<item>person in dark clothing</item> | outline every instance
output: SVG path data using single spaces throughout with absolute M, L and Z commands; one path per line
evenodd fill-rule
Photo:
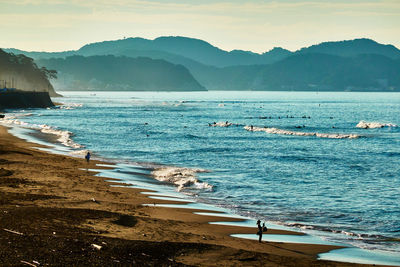
M 89 163 L 91 155 L 89 151 L 88 151 L 85 157 L 85 158 L 87 162 L 88 163 Z
M 259 219 L 257 222 L 258 230 L 257 234 L 259 237 L 259 242 L 261 243 L 263 231 L 263 229 L 261 225 L 261 221 Z

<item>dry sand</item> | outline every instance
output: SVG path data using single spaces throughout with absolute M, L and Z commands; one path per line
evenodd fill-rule
M 104 178 L 92 176 L 96 173 L 81 170 L 88 167 L 100 169 L 94 165 L 99 162 L 91 161 L 89 165 L 82 159 L 47 153 L 34 148 L 40 146 L 22 140 L 10 135 L 5 127 L 0 128 L 0 266 L 7 266 L 120 266 L 295 266 L 361 266 L 363 265 L 316 260 L 317 254 L 337 248 L 333 246 L 271 242 L 258 243 L 258 241 L 234 238 L 228 235 L 235 233 L 256 233 L 256 227 L 244 227 L 209 225 L 209 221 L 237 220 L 213 216 L 193 215 L 193 210 L 164 208 L 140 205 L 146 203 L 175 203 L 171 201 L 149 199 L 145 194 L 139 194 L 142 190 L 125 187 L 110 187 L 113 183 Z M 269 229 L 267 234 L 298 234 L 300 233 Z

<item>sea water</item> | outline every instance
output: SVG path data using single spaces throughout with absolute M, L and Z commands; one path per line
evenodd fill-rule
M 52 100 L 65 104 L 51 109 L 37 109 L 7 114 L 6 121 L 10 124 L 16 124 L 55 134 L 61 143 L 70 147 L 75 155 L 83 154 L 87 148 L 97 157 L 150 169 L 148 176 L 170 184 L 177 191 L 188 196 L 195 201 L 229 209 L 233 213 L 253 218 L 258 218 L 304 231 L 322 237 L 328 241 L 338 242 L 372 250 L 400 253 L 400 93 L 302 92 L 239 92 L 215 91 L 211 92 L 61 92 L 65 97 Z

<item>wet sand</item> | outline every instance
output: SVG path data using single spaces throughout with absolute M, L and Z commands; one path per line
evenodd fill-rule
M 101 169 L 95 164 L 103 162 L 91 161 L 89 165 L 82 159 L 47 153 L 34 148 L 40 145 L 27 142 L 10 135 L 5 127 L 0 127 L 0 265 L 5 266 L 71 266 L 109 266 L 113 265 L 158 266 L 356 266 L 369 266 L 364 265 L 317 260 L 317 254 L 338 248 L 334 246 L 272 242 L 257 243 L 258 241 L 235 238 L 229 234 L 256 234 L 256 227 L 239 227 L 207 224 L 211 221 L 234 221 L 239 219 L 214 216 L 205 216 L 192 214 L 196 210 L 147 206 L 141 204 L 175 204 L 180 202 L 147 198 L 141 189 L 125 187 L 110 187 L 114 183 L 112 179 L 92 176 L 96 173 L 84 169 Z M 267 234 L 300 234 L 296 232 L 269 229 Z

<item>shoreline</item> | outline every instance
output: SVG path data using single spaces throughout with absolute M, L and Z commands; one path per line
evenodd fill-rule
M 0 126 L 0 158 L 2 171 L 0 189 L 4 194 L 0 203 L 3 211 L 9 217 L 21 210 L 34 211 L 38 224 L 28 218 L 18 218 L 24 222 L 22 227 L 18 227 L 18 222 L 12 230 L 5 220 L 1 220 L 1 228 L 21 233 L 25 236 L 34 236 L 40 239 L 53 238 L 64 244 L 66 239 L 82 241 L 72 246 L 88 252 L 83 255 L 79 253 L 69 256 L 71 260 L 87 264 L 117 264 L 111 258 L 123 257 L 126 261 L 117 260 L 121 263 L 131 264 L 133 259 L 138 265 L 142 256 L 131 253 L 120 255 L 120 246 L 131 248 L 144 243 L 152 248 L 142 253 L 152 256 L 143 262 L 165 265 L 199 265 L 203 266 L 214 265 L 252 265 L 257 264 L 275 266 L 361 266 L 357 264 L 318 260 L 316 255 L 342 247 L 324 245 L 272 242 L 265 242 L 260 244 L 256 241 L 231 237 L 230 234 L 254 234 L 257 227 L 245 227 L 209 224 L 210 221 L 239 221 L 232 218 L 214 216 L 193 214 L 194 211 L 209 213 L 211 211 L 147 206 L 141 204 L 173 204 L 184 203 L 170 200 L 151 198 L 151 190 L 119 186 L 117 179 L 94 176 L 97 172 L 82 170 L 86 168 L 99 170 L 107 167 L 101 167 L 95 164 L 108 164 L 105 162 L 93 161 L 87 166 L 83 159 L 48 153 L 32 148 L 44 146 L 27 142 L 9 134 L 4 126 Z M 35 251 L 34 247 L 26 250 L 21 249 L 16 255 L 7 253 L 12 249 L 6 246 L 7 242 L 1 242 L 2 248 L 0 259 L 4 258 L 7 264 L 23 261 L 32 263 L 35 259 L 31 256 Z M 39 249 L 45 252 L 37 262 L 41 263 L 58 264 L 67 260 L 62 254 L 65 249 L 60 249 L 60 257 L 50 259 L 53 245 Z M 123 226 L 114 222 L 128 217 L 133 227 Z M 300 233 L 269 229 L 267 234 L 298 234 Z M 65 232 L 61 237 L 57 235 L 57 231 L 42 231 L 55 227 Z M 167 257 L 160 258 L 150 253 L 153 248 L 156 254 L 165 251 Z M 51 212 L 60 209 L 71 216 L 66 218 L 61 214 Z M 12 233 L 8 232 L 5 238 L 19 239 Z M 75 224 L 67 223 L 69 218 L 77 216 Z M 75 237 L 75 232 L 88 232 L 79 238 Z M 39 227 L 42 220 L 46 221 L 46 227 Z M 100 252 L 93 245 L 101 246 Z

